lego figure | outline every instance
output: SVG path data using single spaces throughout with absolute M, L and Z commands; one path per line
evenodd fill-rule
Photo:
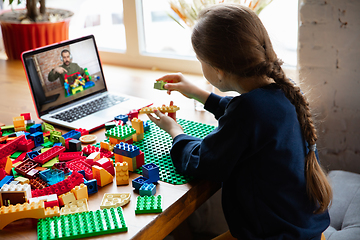
M 65 74 L 71 74 L 69 73 L 79 72 L 83 77 L 85 73 L 85 72 L 83 68 L 82 68 L 76 63 L 72 63 L 73 57 L 68 49 L 62 49 L 60 58 L 63 63 L 62 65 L 56 67 L 49 72 L 48 79 L 51 83 L 59 78 L 60 78 L 61 85 L 64 85 L 65 81 Z M 67 78 L 67 82 L 70 86 L 71 85 L 73 84 L 77 77 L 78 76 L 73 76 L 75 77 L 69 77 Z
M 308 102 L 299 89 L 286 76 L 281 66 L 282 62 L 275 53 L 266 30 L 258 16 L 250 9 L 241 5 L 224 3 L 208 7 L 199 13 L 199 18 L 192 35 L 192 42 L 195 53 L 201 64 L 204 76 L 210 83 L 221 91 L 236 91 L 239 95 L 235 97 L 222 97 L 201 89 L 179 73 L 165 75 L 157 81 L 174 81 L 163 86 L 168 92 L 177 91 L 187 97 L 200 101 L 218 120 L 218 127 L 203 139 L 190 136 L 184 133 L 180 125 L 159 110 L 155 110 L 156 117 L 149 114 L 149 118 L 157 125 L 169 133 L 173 139 L 171 154 L 172 161 L 179 172 L 200 178 L 205 178 L 222 183 L 222 202 L 224 214 L 230 231 L 226 233 L 227 239 L 320 239 L 323 231 L 329 226 L 330 220 L 327 208 L 331 201 L 332 191 L 329 183 L 316 157 L 316 146 L 317 134 L 312 120 Z

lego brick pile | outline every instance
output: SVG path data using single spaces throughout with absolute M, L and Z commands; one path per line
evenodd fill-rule
M 181 175 L 175 170 L 170 157 L 171 137 L 150 121 L 144 122 L 137 118 L 138 111 L 134 110 L 128 114 L 116 116 L 114 121 L 105 124 L 106 130 L 105 135 L 108 139 L 94 145 L 88 145 L 83 148 L 80 139 L 91 139 L 91 135 L 84 129 L 77 129 L 63 134 L 47 123 L 35 124 L 28 113 L 13 118 L 13 125 L 0 127 L 0 218 L 3 219 L 0 224 L 0 229 L 15 220 L 28 217 L 41 219 L 38 224 L 38 239 L 78 238 L 116 232 L 128 231 L 121 208 L 130 201 L 131 193 L 108 193 L 104 195 L 100 210 L 93 212 L 88 210 L 88 195 L 97 193 L 98 189 L 112 183 L 115 177 L 117 186 L 129 185 L 129 171 L 136 172 L 143 175 L 132 181 L 132 185 L 138 194 L 135 214 L 156 213 L 162 212 L 160 195 L 156 196 L 156 183 L 160 180 L 174 184 L 184 184 L 191 179 Z M 202 138 L 212 131 L 214 127 L 203 124 L 185 120 L 177 119 L 187 134 Z M 177 107 L 171 104 L 166 109 L 170 117 L 176 118 Z M 75 229 L 70 223 L 77 220 L 85 228 Z M 94 225 L 91 221 L 101 218 L 104 225 Z M 50 229 L 46 233 L 41 229 Z M 146 109 L 150 112 L 155 109 Z

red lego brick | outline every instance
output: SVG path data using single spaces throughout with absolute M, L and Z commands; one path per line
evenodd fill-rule
M 47 162 L 55 157 L 61 153 L 65 151 L 65 147 L 61 146 L 55 146 L 50 149 L 33 158 L 34 161 L 39 163 L 42 164 L 46 163 Z
M 37 189 L 32 191 L 32 197 L 37 197 L 46 195 L 57 194 L 58 196 L 67 192 L 71 191 L 72 188 L 79 185 L 84 182 L 84 180 L 83 175 L 77 172 L 73 172 L 68 178 L 60 182 L 50 186 L 43 189 Z
M 110 159 L 106 158 L 102 158 L 94 162 L 94 165 L 96 165 L 103 168 L 107 171 L 112 175 L 114 176 L 115 174 L 115 169 L 113 163 Z
M 140 149 L 140 154 L 136 156 L 136 167 L 139 168 L 143 165 L 144 165 L 144 154 Z
M 88 135 L 89 133 L 89 131 L 85 129 L 79 128 L 80 129 L 75 129 L 75 131 L 77 131 L 81 133 L 81 136 Z
M 22 135 L 16 138 L 16 139 L 11 141 L 4 145 L 0 147 L 0 159 L 1 159 L 16 152 L 17 148 L 18 148 L 18 144 L 25 139 L 25 135 Z
M 18 146 L 18 150 L 23 152 L 27 152 L 36 147 L 35 146 L 35 145 L 33 140 L 29 139 L 24 139 L 24 140 L 20 142 Z
M 79 157 L 83 156 L 83 152 L 63 152 L 59 154 L 59 161 L 67 161 L 79 158 Z
M 24 116 L 24 120 L 31 120 L 31 118 L 30 113 L 24 113 L 20 114 L 20 116 Z
M 18 156 L 15 161 L 12 162 L 15 163 L 19 161 L 23 161 L 26 157 L 27 152 L 24 152 Z
M 85 172 L 85 177 L 88 181 L 89 180 L 93 179 L 92 167 L 88 164 L 85 161 L 85 157 L 82 158 L 84 159 L 79 158 L 79 159 L 72 160 L 66 163 L 67 167 L 74 172 L 79 172 L 77 171 L 84 170 Z
M 7 175 L 6 171 L 2 168 L 0 168 L 0 180 L 2 180 L 6 175 L 7 177 Z
M 138 110 L 134 110 L 136 109 L 132 110 L 131 110 L 128 115 L 130 121 L 134 118 L 138 118 Z

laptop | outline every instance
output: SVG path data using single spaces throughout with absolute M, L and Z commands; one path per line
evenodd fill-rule
M 46 122 L 72 129 L 82 128 L 91 131 L 101 128 L 107 122 L 113 120 L 115 116 L 122 114 L 127 114 L 132 110 L 151 105 L 149 100 L 121 94 L 108 92 L 94 36 L 90 35 L 76 39 L 69 40 L 32 50 L 22 53 L 22 60 L 38 117 Z

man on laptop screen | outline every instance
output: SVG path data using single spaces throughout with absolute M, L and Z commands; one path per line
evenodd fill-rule
M 45 121 L 74 129 L 77 128 L 84 128 L 90 130 L 100 127 L 106 122 L 111 120 L 116 116 L 120 114 L 126 114 L 133 109 L 137 109 L 152 104 L 147 100 L 119 94 L 110 94 L 107 90 L 103 72 L 97 49 L 95 42 L 94 36 L 90 35 L 82 38 L 66 41 L 41 48 L 25 52 L 22 55 L 23 64 L 25 69 L 33 98 L 39 118 Z M 117 92 L 121 92 L 120 88 Z

